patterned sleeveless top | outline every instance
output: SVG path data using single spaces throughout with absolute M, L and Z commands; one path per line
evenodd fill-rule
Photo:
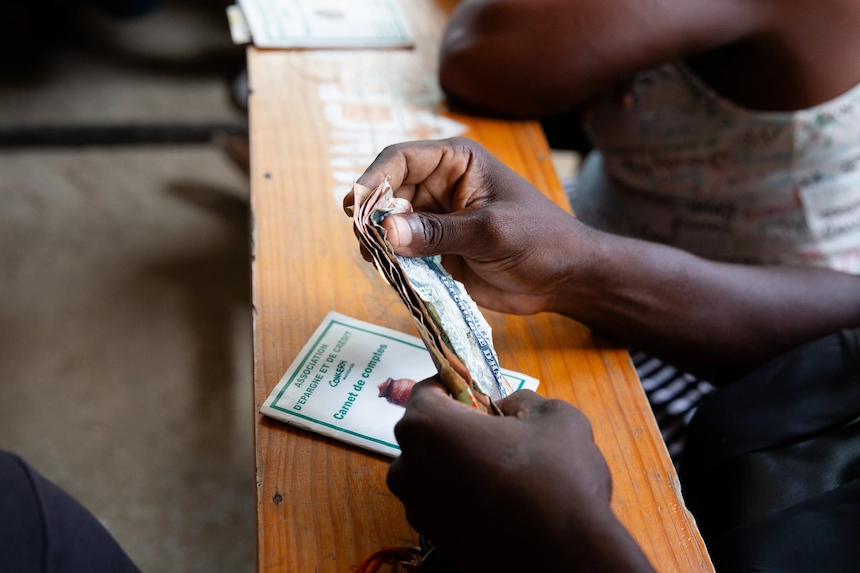
M 634 104 L 627 110 L 614 98 L 603 98 L 591 108 L 583 121 L 596 149 L 585 161 L 573 199 L 574 210 L 585 223 L 610 232 L 668 244 L 711 259 L 754 264 L 816 265 L 860 275 L 860 85 L 829 102 L 797 112 L 757 112 L 739 106 L 718 95 L 682 64 L 672 63 L 636 75 L 633 85 Z

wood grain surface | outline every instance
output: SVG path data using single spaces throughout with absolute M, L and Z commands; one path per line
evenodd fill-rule
M 349 219 L 341 211 L 340 198 L 381 148 L 392 142 L 462 135 L 474 138 L 563 207 L 570 209 L 553 169 L 544 135 L 537 123 L 502 121 L 451 114 L 444 107 L 436 80 L 438 40 L 452 2 L 414 0 L 404 5 L 416 41 L 414 50 L 292 51 L 249 50 L 251 152 L 252 254 L 255 405 L 258 409 L 329 309 L 415 335 L 410 318 L 399 298 L 361 258 Z M 557 315 L 517 317 L 487 312 L 502 365 L 541 379 L 540 394 L 573 402 L 591 419 L 598 445 L 608 461 L 614 481 L 612 507 L 660 572 L 714 570 L 692 518 L 686 511 L 672 465 L 627 352 L 596 339 L 586 327 Z M 258 415 L 255 419 L 258 571 L 345 571 L 382 546 L 416 545 L 417 535 L 406 523 L 404 509 L 384 485 L 388 459 Z

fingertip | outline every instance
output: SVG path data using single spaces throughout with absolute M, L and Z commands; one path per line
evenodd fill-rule
M 420 491 L 416 491 L 416 479 L 421 479 L 426 472 L 422 471 L 422 465 L 420 460 L 407 461 L 408 456 L 404 454 L 400 454 L 391 464 L 386 475 L 386 484 L 390 492 L 401 501 L 407 509 L 413 505 L 417 499 L 421 497 Z
M 446 387 L 440 381 L 439 375 L 437 375 L 416 384 L 413 388 L 407 406 L 407 410 L 417 415 L 426 414 L 437 420 L 446 416 L 464 414 L 469 415 L 474 414 L 485 415 L 484 411 L 454 398 Z
M 358 178 L 355 182 L 358 184 L 371 189 L 375 189 L 377 187 L 381 184 L 384 177 L 368 170 Z
M 391 215 L 382 220 L 382 225 L 388 234 L 386 238 L 394 250 L 399 254 L 408 254 L 401 251 L 408 248 L 412 245 L 414 238 L 413 229 L 409 219 L 414 215 L 404 214 L 397 215 Z
M 403 490 L 403 484 L 409 480 L 404 479 L 405 468 L 404 467 L 404 461 L 402 455 L 394 459 L 394 460 L 389 467 L 386 477 L 386 484 L 388 488 L 396 497 L 400 498 Z
M 438 374 L 434 376 L 417 383 L 412 389 L 410 396 L 410 404 L 413 400 L 449 398 L 448 392 L 441 383 Z
M 517 391 L 501 400 L 496 402 L 496 404 L 505 416 L 522 416 L 529 410 L 546 399 L 532 391 L 527 389 Z
M 351 217 L 354 211 L 354 191 L 350 190 L 344 197 L 343 202 L 343 209 L 346 214 Z

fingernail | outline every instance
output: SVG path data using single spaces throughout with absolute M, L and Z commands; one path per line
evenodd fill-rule
M 390 240 L 393 246 L 402 247 L 407 247 L 412 243 L 413 237 L 412 225 L 410 225 L 409 216 L 393 215 L 387 218 L 392 221 L 393 225 L 393 230 L 392 228 L 394 242 Z

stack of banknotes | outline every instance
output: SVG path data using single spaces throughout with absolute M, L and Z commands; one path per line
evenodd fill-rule
M 453 278 L 442 266 L 440 256 L 412 258 L 396 255 L 386 238 L 386 231 L 380 223 L 387 215 L 411 212 L 411 204 L 404 199 L 395 197 L 387 178 L 377 188 L 371 189 L 356 183 L 353 190 L 355 199 L 352 214 L 358 239 L 371 255 L 376 268 L 388 284 L 395 289 L 411 313 L 415 325 L 434 362 L 444 386 L 456 399 L 488 412 L 499 413 L 493 402 L 509 395 L 513 391 L 502 375 L 492 340 L 492 330 L 480 310 L 465 290 L 464 286 Z

